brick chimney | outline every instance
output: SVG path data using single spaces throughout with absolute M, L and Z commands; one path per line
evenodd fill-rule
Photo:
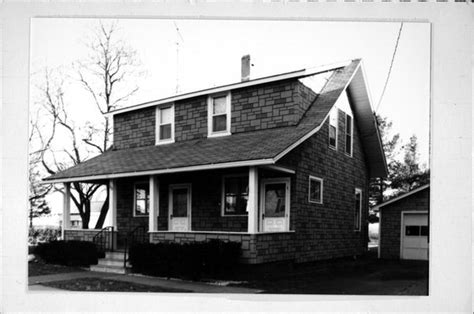
M 244 55 L 241 59 L 241 81 L 248 81 L 250 78 L 250 55 Z

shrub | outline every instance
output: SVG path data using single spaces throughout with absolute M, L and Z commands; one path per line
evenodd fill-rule
M 189 243 L 184 244 L 172 243 L 158 243 L 154 244 L 146 243 L 134 244 L 129 251 L 129 259 L 134 271 L 155 276 L 176 277 L 181 277 L 190 278 L 195 280 L 201 278 L 203 274 L 211 275 L 231 271 L 238 261 L 241 251 L 241 244 L 237 242 L 225 242 L 218 240 L 212 240 L 207 242 Z
M 53 241 L 46 243 L 40 243 L 34 253 L 47 263 L 75 266 L 88 266 L 98 263 L 98 251 L 96 246 L 94 243 L 85 241 Z
M 29 245 L 38 245 L 36 244 L 41 243 L 48 242 L 58 240 L 61 235 L 61 229 L 59 228 L 40 228 L 42 229 L 29 228 L 29 237 L 28 239 Z

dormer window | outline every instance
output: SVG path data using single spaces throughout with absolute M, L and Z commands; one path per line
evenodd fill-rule
M 174 142 L 174 105 L 170 105 L 157 108 L 156 119 L 157 123 L 156 124 L 156 145 L 161 144 Z
M 208 137 L 230 135 L 231 98 L 230 91 L 229 93 L 209 96 L 208 101 Z

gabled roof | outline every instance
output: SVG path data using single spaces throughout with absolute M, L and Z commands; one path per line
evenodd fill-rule
M 339 66 L 333 69 L 333 74 L 297 125 L 256 131 L 232 134 L 231 136 L 177 142 L 172 144 L 109 151 L 96 157 L 44 179 L 45 181 L 58 182 L 97 180 L 117 177 L 145 175 L 196 170 L 258 165 L 272 165 L 320 129 L 340 95 L 348 88 L 356 103 L 353 109 L 357 122 L 360 118 L 359 128 L 371 177 L 385 177 L 387 173 L 386 168 L 385 158 L 381 145 L 361 69 L 361 60 L 357 59 L 343 67 Z M 308 71 L 299 71 L 298 75 L 292 74 L 291 78 L 298 78 L 308 76 Z M 143 104 L 139 106 L 134 106 L 133 110 L 140 109 L 151 104 Z M 288 79 L 287 74 L 280 76 L 279 80 Z M 230 88 L 242 88 L 239 83 Z M 354 83 L 354 78 L 363 81 Z M 193 93 L 187 97 L 196 97 Z M 210 93 L 215 91 L 205 90 Z M 152 105 L 158 105 L 155 101 Z
M 411 191 L 398 196 L 387 201 L 383 203 L 377 205 L 372 208 L 374 210 L 379 210 L 383 207 L 390 204 L 397 202 L 409 196 L 417 193 L 426 189 L 430 187 L 430 184 L 426 184 L 426 185 L 421 186 Z

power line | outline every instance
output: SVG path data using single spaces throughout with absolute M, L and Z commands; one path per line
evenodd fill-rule
M 403 21 L 400 25 L 400 26 L 396 42 L 389 69 L 385 83 L 377 106 L 375 112 L 377 112 L 380 106 L 390 77 L 394 61 L 398 46 L 403 26 Z
M 176 89 L 175 93 L 178 94 L 180 90 L 179 81 L 179 38 L 184 44 L 184 39 L 181 34 L 177 24 L 175 21 L 173 21 L 177 35 L 180 37 L 176 39 Z

